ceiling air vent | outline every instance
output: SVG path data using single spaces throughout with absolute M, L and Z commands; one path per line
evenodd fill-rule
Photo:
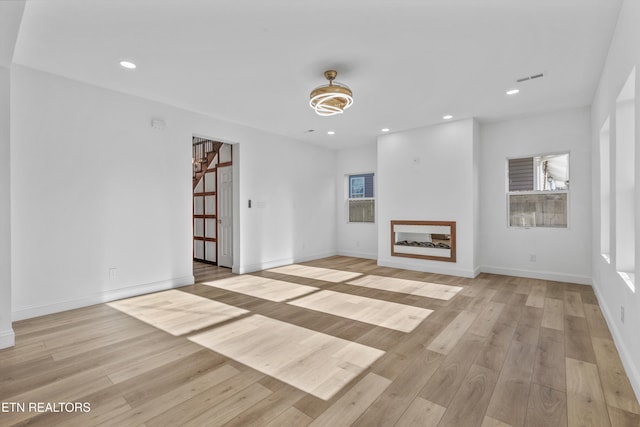
M 525 81 L 537 79 L 541 78 L 545 75 L 542 73 L 538 73 L 540 74 L 537 74 L 521 78 L 517 79 L 516 82 L 520 83 Z

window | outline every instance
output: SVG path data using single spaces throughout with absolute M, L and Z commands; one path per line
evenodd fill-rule
M 615 234 L 615 268 L 631 290 L 635 292 L 635 261 L 636 253 L 635 236 L 636 232 L 635 225 L 636 208 L 635 187 L 635 173 L 636 140 L 635 119 L 636 115 L 635 106 L 635 69 L 633 69 L 621 91 L 616 101 L 615 120 Z
M 561 153 L 510 159 L 508 159 L 508 190 L 507 197 L 509 227 L 544 227 L 567 228 L 567 216 L 569 181 L 569 153 Z
M 611 205 L 611 189 L 610 178 L 611 174 L 610 161 L 610 120 L 608 117 L 600 130 L 600 253 L 607 262 L 610 262 L 610 231 L 611 223 L 610 219 Z
M 374 173 L 366 173 L 368 174 L 348 175 L 348 222 L 362 222 L 371 223 L 375 222 L 375 209 L 374 186 Z
M 365 197 L 365 176 L 350 176 L 350 183 L 349 198 L 360 198 Z

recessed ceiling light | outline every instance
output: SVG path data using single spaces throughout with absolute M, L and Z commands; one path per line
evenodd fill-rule
M 391 130 L 388 128 L 384 128 L 380 130 L 383 132 L 388 132 Z
M 444 115 L 442 118 L 445 120 L 449 120 L 453 118 L 453 116 L 451 115 Z
M 137 68 L 136 64 L 132 62 L 124 60 L 122 61 L 120 61 L 120 65 L 124 68 L 129 69 L 133 69 Z
M 518 89 L 511 89 L 506 92 L 507 95 L 514 95 L 518 93 L 519 93 L 520 90 Z
M 335 133 L 335 131 L 328 131 L 327 134 L 330 135 L 334 135 Z

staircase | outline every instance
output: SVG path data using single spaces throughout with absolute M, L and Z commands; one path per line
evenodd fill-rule
M 193 189 L 195 189 L 213 160 L 218 153 L 223 143 L 199 137 L 193 137 L 192 157 L 193 165 Z

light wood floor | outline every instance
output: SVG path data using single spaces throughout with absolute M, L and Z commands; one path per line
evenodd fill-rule
M 0 402 L 90 402 L 89 413 L 44 413 L 0 410 L 0 426 L 20 425 L 207 426 L 348 426 L 568 426 L 640 426 L 640 410 L 591 287 L 487 274 L 471 279 L 377 267 L 374 261 L 343 257 L 333 257 L 258 273 L 244 281 L 232 278 L 229 270 L 196 263 L 193 268 L 198 284 L 176 290 L 15 322 L 16 347 L 0 351 Z

